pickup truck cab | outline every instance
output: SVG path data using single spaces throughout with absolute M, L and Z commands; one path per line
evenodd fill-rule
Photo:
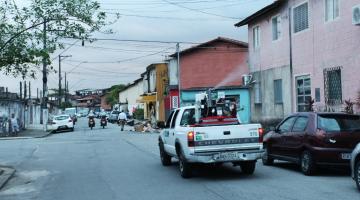
M 260 124 L 240 124 L 236 117 L 214 116 L 202 118 L 199 123 L 195 122 L 195 106 L 189 106 L 177 109 L 172 112 L 167 120 L 159 137 L 159 146 L 161 162 L 165 166 L 171 165 L 171 160 L 173 157 L 179 159 L 179 167 L 180 173 L 183 178 L 189 178 L 192 174 L 192 167 L 194 163 L 206 163 L 204 164 L 232 162 L 236 166 L 240 166 L 243 173 L 248 174 L 252 174 L 255 169 L 256 161 L 262 157 L 263 150 L 262 147 L 262 138 L 263 130 Z

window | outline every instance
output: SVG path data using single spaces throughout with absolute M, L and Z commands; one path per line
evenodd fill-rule
M 297 33 L 306 29 L 309 27 L 309 19 L 308 6 L 308 2 L 307 2 L 298 6 L 293 9 L 293 15 L 294 33 Z
M 307 117 L 298 117 L 294 124 L 292 131 L 295 132 L 303 132 L 305 131 L 307 127 L 308 119 Z
M 321 101 L 320 94 L 320 88 L 315 88 L 315 102 L 320 102 Z
M 283 103 L 282 87 L 282 79 L 277 79 L 279 80 L 274 80 L 274 99 L 275 103 Z
M 297 107 L 297 111 L 300 112 L 304 112 L 308 111 L 308 105 L 311 100 L 311 83 L 310 76 L 301 76 L 296 78 L 296 83 Z
M 253 28 L 253 41 L 254 49 L 256 49 L 260 47 L 260 28 L 261 27 L 257 26 Z
M 289 132 L 291 129 L 294 122 L 296 118 L 295 117 L 291 117 L 287 119 L 279 126 L 278 130 L 281 132 L 279 133 L 282 133 Z
M 255 104 L 261 104 L 262 100 L 261 91 L 261 86 L 260 82 L 256 82 L 258 83 L 255 83 L 254 87 L 255 91 Z
M 171 127 L 169 128 L 174 128 L 176 124 L 176 119 L 179 112 L 179 110 L 176 110 L 174 114 L 174 116 L 171 123 Z
M 324 70 L 324 78 L 325 84 L 324 82 L 325 88 L 325 103 L 328 105 L 336 105 L 341 104 L 342 100 L 342 92 L 341 73 L 341 69 L 340 67 L 337 67 L 333 68 L 329 68 Z
M 332 21 L 338 17 L 339 17 L 339 0 L 325 0 L 325 22 Z
M 195 118 L 195 109 L 189 109 L 185 110 L 183 114 L 180 122 L 180 126 L 183 126 L 194 125 L 196 121 Z
M 356 131 L 360 130 L 360 117 L 355 115 L 332 114 L 331 114 L 323 114 L 318 116 L 318 128 L 329 132 L 351 131 Z
M 277 17 L 273 17 L 272 20 L 272 37 L 273 41 L 277 40 L 279 39 L 281 35 L 281 31 L 280 28 L 281 30 L 280 24 L 281 26 L 281 20 L 280 16 L 275 16 Z
M 173 113 L 172 111 L 168 118 L 165 125 L 165 128 L 170 128 L 171 120 L 174 114 L 174 110 Z

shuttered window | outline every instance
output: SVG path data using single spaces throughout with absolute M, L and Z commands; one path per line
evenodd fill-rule
M 296 33 L 304 30 L 308 28 L 309 26 L 309 17 L 308 6 L 308 2 L 307 2 L 298 6 L 293 9 L 293 23 L 294 33 Z
M 339 0 L 325 0 L 325 20 L 326 22 L 331 21 L 339 17 Z
M 279 80 L 274 80 L 274 99 L 275 103 L 283 103 L 282 85 L 282 79 L 277 79 Z

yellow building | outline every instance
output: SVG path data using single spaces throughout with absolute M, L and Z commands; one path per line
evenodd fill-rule
M 144 103 L 144 118 L 150 120 L 154 123 L 158 121 L 165 121 L 165 96 L 166 86 L 168 82 L 168 69 L 166 63 L 155 63 L 157 64 L 152 64 L 147 67 L 145 72 L 141 75 L 143 79 L 144 94 L 142 96 L 141 102 Z

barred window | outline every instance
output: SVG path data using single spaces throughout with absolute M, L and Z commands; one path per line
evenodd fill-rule
M 296 33 L 304 30 L 308 28 L 309 28 L 309 17 L 308 6 L 308 2 L 307 2 L 298 6 L 293 9 L 293 20 L 294 26 L 293 24 L 294 29 L 294 33 Z
M 341 104 L 342 100 L 342 92 L 341 73 L 341 67 L 337 67 L 333 68 L 329 68 L 324 70 L 325 99 L 326 104 L 330 105 L 334 105 Z
M 254 87 L 255 91 L 255 104 L 261 104 L 262 102 L 261 87 L 261 86 L 260 82 L 256 82 L 258 83 L 255 83 Z

